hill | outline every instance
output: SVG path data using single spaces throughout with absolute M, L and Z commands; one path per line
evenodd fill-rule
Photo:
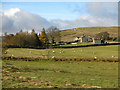
M 61 40 L 64 41 L 73 41 L 75 37 L 79 37 L 84 34 L 89 36 L 94 37 L 95 35 L 96 34 L 102 32 L 108 32 L 110 35 L 110 37 L 115 37 L 113 36 L 117 37 L 118 35 L 118 29 L 120 29 L 120 27 L 115 26 L 113 27 L 84 27 L 69 29 L 63 30 L 59 33 L 61 33 Z

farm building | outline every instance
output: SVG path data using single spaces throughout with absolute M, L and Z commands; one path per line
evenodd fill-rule
M 82 39 L 79 37 L 76 37 L 74 40 L 76 41 L 74 42 L 78 42 Z
M 88 42 L 88 38 L 83 34 L 83 36 L 81 36 L 81 43 Z
M 88 42 L 93 42 L 93 38 L 90 36 L 88 36 Z
M 81 37 L 77 37 L 73 40 L 76 42 L 84 43 L 93 42 L 93 41 L 92 37 L 88 36 L 87 36 L 83 34 Z
M 93 38 L 93 43 L 98 43 L 99 44 L 104 43 L 102 39 L 98 38 Z

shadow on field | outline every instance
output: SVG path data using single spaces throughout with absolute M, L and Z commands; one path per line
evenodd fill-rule
M 12 66 L 14 65 L 6 62 L 6 65 L 3 65 L 3 69 L 5 69 L 5 67 L 8 71 L 13 72 L 36 72 L 41 71 L 50 72 L 54 72 L 58 73 L 56 72 L 61 73 L 72 73 L 67 71 L 61 70 L 50 69 L 44 68 L 35 68 L 25 67 L 19 68 L 15 66 Z
M 32 69 L 28 67 L 25 67 L 19 70 L 22 72 L 31 72 L 35 71 L 33 72 L 43 71 L 50 72 L 54 72 L 67 73 L 71 73 L 71 72 L 60 70 L 51 69 L 43 68 L 39 68 L 35 69 L 37 68 L 32 68 Z

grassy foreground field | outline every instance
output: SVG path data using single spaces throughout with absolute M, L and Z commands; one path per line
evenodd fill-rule
M 15 61 L 3 60 L 3 71 L 2 69 L 3 75 L 2 74 L 3 79 L 2 84 L 3 88 L 117 88 L 118 86 L 118 63 L 112 62 L 89 62 L 83 61 L 85 62 L 75 61 L 61 61 L 63 62 L 57 61 L 46 60 L 38 61 Z
M 112 58 L 110 59 L 118 58 L 118 45 L 113 45 L 111 46 L 104 46 L 88 47 L 75 48 L 63 49 L 65 48 L 59 49 L 61 48 L 57 49 L 33 49 L 17 48 L 11 48 L 7 50 L 7 54 L 4 56 L 8 56 L 21 57 L 41 57 L 52 58 L 54 55 L 54 57 L 65 58 L 95 58 L 93 57 L 102 58 Z

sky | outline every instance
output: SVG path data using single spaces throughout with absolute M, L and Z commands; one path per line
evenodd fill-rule
M 118 3 L 116 2 L 3 2 L 2 5 L 2 10 L 0 10 L 0 18 L 2 18 L 2 27 L 0 26 L 1 27 L 3 32 L 14 33 L 19 32 L 21 29 L 31 31 L 29 30 L 34 29 L 38 32 L 40 32 L 43 27 L 46 29 L 50 27 L 51 26 L 55 26 L 57 27 L 61 30 L 71 28 L 83 27 L 100 26 L 117 26 L 118 24 Z
M 83 3 L 78 2 L 80 3 L 76 2 L 70 2 L 72 3 L 68 2 L 64 3 L 66 2 L 53 2 L 55 3 L 51 2 L 21 2 L 23 3 L 19 2 L 20 3 L 16 2 L 11 2 L 7 3 L 9 2 L 5 3 L 4 1 L 3 6 L 3 10 L 7 10 L 11 8 L 19 8 L 20 10 L 24 10 L 32 13 L 37 14 L 47 19 L 48 20 L 56 19 L 69 20 L 73 20 L 77 17 L 82 13 L 83 15 L 83 13 L 87 14 L 87 13 L 83 11 L 85 10 L 81 10 L 81 13 L 76 13 L 75 10 L 78 6 L 78 8 L 86 9 L 85 4 L 87 3 L 81 2 Z

